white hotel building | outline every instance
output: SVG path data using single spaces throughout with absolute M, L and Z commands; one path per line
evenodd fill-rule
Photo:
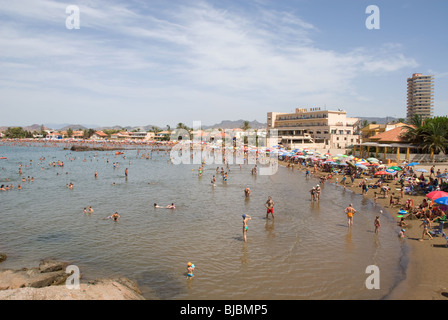
M 346 111 L 340 109 L 336 111 L 326 110 L 321 110 L 321 108 L 313 108 L 307 109 L 301 108 L 297 108 L 295 113 L 287 113 L 271 112 L 267 113 L 267 128 L 268 134 L 271 129 L 278 129 L 278 141 L 270 141 L 271 146 L 278 143 L 289 149 L 299 148 L 322 149 L 345 149 L 360 142 L 359 125 L 360 119 L 347 117 Z

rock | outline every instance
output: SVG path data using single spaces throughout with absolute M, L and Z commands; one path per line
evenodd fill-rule
M 7 255 L 3 253 L 0 253 L 0 263 L 6 260 L 7 259 Z
M 67 263 L 54 260 L 50 260 L 47 259 L 40 261 L 39 268 L 42 273 L 57 271 L 61 270 L 65 270 L 66 266 L 68 265 Z
M 70 148 L 64 148 L 64 149 L 77 152 L 92 151 L 105 151 L 122 150 L 122 148 L 112 147 L 107 146 L 101 147 L 95 147 L 80 145 L 74 145 Z
M 89 282 L 85 284 L 81 284 L 79 289 L 70 289 L 65 285 L 66 281 L 70 274 L 65 272 L 67 263 L 54 260 L 43 260 L 38 267 L 15 270 L 8 269 L 4 270 L 0 270 L 0 300 L 87 300 L 145 300 L 142 294 L 136 283 L 127 278 L 107 279 L 102 279 Z
M 4 270 L 0 271 L 0 290 L 12 289 L 19 288 L 28 287 L 32 287 L 39 288 L 47 286 L 64 284 L 69 275 L 63 270 L 42 273 L 38 268 L 31 268 L 33 269 L 9 270 Z
M 0 291 L 0 300 L 145 300 L 138 289 L 136 284 L 126 278 L 120 278 L 116 279 L 103 279 L 97 280 L 91 283 L 81 284 L 79 289 L 69 289 L 64 285 L 44 287 L 45 288 L 34 288 L 28 287 L 26 288 L 12 289 Z

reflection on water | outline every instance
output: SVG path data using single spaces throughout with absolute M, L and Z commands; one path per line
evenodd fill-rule
M 150 159 L 140 157 L 151 150 L 127 150 L 124 157 L 105 152 L 72 153 L 63 149 L 50 148 L 0 147 L 0 155 L 8 157 L 7 161 L 1 162 L 0 181 L 8 177 L 13 185 L 22 184 L 23 190 L 0 192 L 0 232 L 2 236 L 0 251 L 8 254 L 8 260 L 2 264 L 2 268 L 20 268 L 50 256 L 78 265 L 85 279 L 124 275 L 138 283 L 146 297 L 161 299 L 377 299 L 386 296 L 402 274 L 402 244 L 397 240 L 395 220 L 381 214 L 381 229 L 378 235 L 373 234 L 373 221 L 379 210 L 375 204 L 338 186 L 325 183 L 319 203 L 311 202 L 309 190 L 318 182 L 313 178 L 306 178 L 304 173 L 281 168 L 272 176 L 255 176 L 250 174 L 250 166 L 231 165 L 226 182 L 217 174 L 215 165 L 205 167 L 202 177 L 198 177 L 198 165 L 174 165 L 169 162 L 169 153 L 153 151 Z M 379 266 L 381 273 L 381 290 L 365 289 L 366 267 L 372 264 Z M 348 228 L 344 209 L 351 202 L 357 210 L 353 227 Z M 269 195 L 275 201 L 275 219 L 267 219 L 264 205 Z M 251 215 L 246 243 L 242 240 L 242 213 Z M 187 280 L 185 274 L 188 260 L 196 264 L 195 277 Z M 102 219 L 117 211 L 121 215 L 119 222 Z M 175 202 L 176 210 L 152 207 L 154 203 L 164 206 Z M 49 161 L 64 161 L 64 168 L 49 166 Z M 35 182 L 21 182 L 21 177 L 34 176 Z M 91 205 L 95 213 L 84 214 L 83 209 Z M 244 190 L 248 185 L 251 189 L 250 199 L 245 197 Z M 71 191 L 65 187 L 70 181 L 75 185 Z M 17 175 L 19 163 L 22 163 L 22 176 Z M 215 187 L 210 182 L 213 175 L 217 178 Z M 123 173 L 128 167 L 128 177 Z M 118 162 L 118 169 L 112 165 Z

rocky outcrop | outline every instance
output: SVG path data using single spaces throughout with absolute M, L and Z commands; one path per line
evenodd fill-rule
M 53 260 L 44 260 L 35 268 L 25 268 L 17 270 L 5 269 L 7 270 L 0 270 L 0 300 L 145 300 L 136 284 L 127 278 L 107 279 L 101 279 L 80 284 L 79 288 L 71 288 L 65 285 L 67 279 L 71 274 L 66 272 L 67 263 Z
M 77 152 L 92 151 L 105 151 L 122 150 L 122 148 L 113 147 L 107 146 L 102 147 L 98 146 L 96 147 L 92 146 L 78 145 L 73 145 L 72 147 L 68 148 L 64 148 L 64 149 Z

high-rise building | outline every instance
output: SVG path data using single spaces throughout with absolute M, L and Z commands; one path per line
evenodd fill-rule
M 432 75 L 423 75 L 419 73 L 416 73 L 412 75 L 412 77 L 407 79 L 407 119 L 411 118 L 416 114 L 421 115 L 423 119 L 429 118 L 433 117 L 433 98 L 434 80 Z

